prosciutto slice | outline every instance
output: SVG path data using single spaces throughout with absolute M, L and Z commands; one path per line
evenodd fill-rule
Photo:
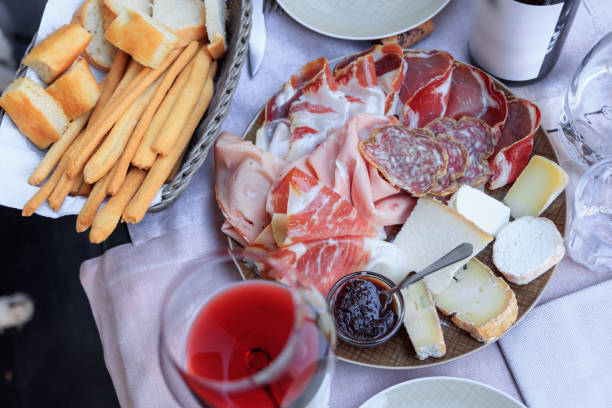
M 303 86 L 301 96 L 291 104 L 289 109 L 290 129 L 290 143 L 289 152 L 286 159 L 290 161 L 300 158 L 312 152 L 328 135 L 329 131 L 344 124 L 349 114 L 349 102 L 345 97 L 344 93 L 338 90 L 338 86 L 331 72 L 329 65 L 326 61 L 323 67 L 308 83 Z
M 326 58 L 320 58 L 309 62 L 300 68 L 283 86 L 279 92 L 278 92 L 269 99 L 264 107 L 263 124 L 257 133 L 256 145 L 266 151 L 270 151 L 279 157 L 284 157 L 288 151 L 289 131 L 289 109 L 292 103 L 299 98 L 302 93 L 302 87 L 318 74 L 324 68 L 327 63 Z
M 480 70 L 462 63 L 455 62 L 450 87 L 450 91 L 447 110 L 439 116 L 444 116 L 459 120 L 465 117 L 474 117 L 480 119 L 494 129 L 498 136 L 506 119 L 507 113 L 506 99 L 503 93 L 495 87 L 495 84 L 489 76 Z
M 367 270 L 381 273 L 395 282 L 399 282 L 409 271 L 406 258 L 400 250 L 392 244 L 381 240 L 361 237 L 343 237 L 300 243 L 269 252 L 266 256 L 266 265 L 261 268 L 260 273 L 263 277 L 293 281 L 298 281 L 303 284 L 315 287 L 323 296 L 327 296 L 330 289 L 337 280 L 350 273 L 362 270 Z
M 266 207 L 267 211 L 272 214 L 272 229 L 278 246 L 283 247 L 301 242 L 347 236 L 378 237 L 378 231 L 365 220 L 351 205 L 347 200 L 314 178 L 294 167 L 280 180 L 270 192 Z
M 475 186 L 479 185 L 485 182 L 491 172 L 487 160 L 493 154 L 497 139 L 496 133 L 492 128 L 482 121 L 473 117 L 465 117 L 458 121 L 447 117 L 439 118 L 429 123 L 426 128 L 430 130 L 436 135 L 444 134 L 452 136 L 455 140 L 463 145 L 467 150 L 469 154 L 469 164 L 463 175 L 455 180 L 459 183 Z
M 249 142 L 244 141 L 237 136 L 227 133 L 222 133 L 215 144 L 214 156 L 215 162 L 215 191 L 218 204 L 227 221 L 221 230 L 245 246 L 255 239 L 270 222 L 270 216 L 265 212 L 265 207 L 269 189 L 284 166 L 285 162 L 271 154 L 263 151 Z
M 366 55 L 357 59 L 343 69 L 334 74 L 339 90 L 345 94 L 345 97 L 349 103 L 349 118 L 358 113 L 364 113 L 383 114 L 385 106 L 385 95 L 381 87 L 379 87 L 372 55 Z
M 378 168 L 390 183 L 403 189 L 415 196 L 423 196 L 436 187 L 438 178 L 445 175 L 448 158 L 446 150 L 434 140 L 434 135 L 431 131 L 424 129 L 407 128 L 400 125 L 390 125 L 373 130 L 370 140 L 360 142 L 359 148 L 363 155 L 370 163 Z
M 489 163 L 493 173 L 486 186 L 492 190 L 502 187 L 514 181 L 519 175 L 527 164 L 532 151 L 535 133 L 540 125 L 541 117 L 539 108 L 534 104 L 524 99 L 512 96 L 507 98 L 508 115 L 502 130 L 501 136 L 497 144 L 494 155 L 490 158 Z

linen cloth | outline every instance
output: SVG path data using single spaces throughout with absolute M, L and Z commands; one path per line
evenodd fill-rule
M 161 379 L 156 357 L 159 307 L 162 289 L 190 260 L 227 244 L 218 231 L 222 220 L 214 199 L 212 180 L 212 157 L 209 157 L 188 188 L 172 207 L 160 213 L 147 215 L 141 223 L 129 227 L 133 243 L 112 249 L 103 256 L 84 263 L 81 269 L 81 278 L 102 338 L 106 363 L 123 407 L 162 407 L 175 406 Z M 489 384 L 534 407 L 540 407 L 550 393 L 556 392 L 555 384 L 545 380 L 550 369 L 558 369 L 543 363 L 537 367 L 541 381 L 539 385 L 518 379 L 526 374 L 518 366 L 527 371 L 535 367 L 528 361 L 519 360 L 513 353 L 513 364 L 507 365 L 510 345 L 503 352 L 496 343 L 459 360 L 429 368 L 414 370 L 382 370 L 359 366 L 339 361 L 333 381 L 330 407 L 357 406 L 379 391 L 402 381 L 425 376 L 445 375 L 469 378 Z M 369 47 L 369 43 L 331 39 L 312 32 L 297 24 L 283 13 L 266 14 L 267 38 L 266 56 L 255 80 L 250 78 L 245 67 L 223 129 L 240 134 L 274 90 L 305 62 L 320 56 L 334 58 Z M 546 79 L 529 86 L 515 89 L 518 94 L 536 102 L 542 108 L 544 129 L 556 129 L 560 110 L 560 102 L 575 69 L 590 47 L 612 23 L 612 12 L 604 1 L 585 0 L 579 11 L 558 63 Z M 434 19 L 436 28 L 433 34 L 418 44 L 419 48 L 440 48 L 451 52 L 457 59 L 467 61 L 467 39 L 469 34 L 471 2 L 467 0 L 454 0 Z M 606 280 L 609 276 L 589 271 L 566 258 L 561 262 L 541 301 L 553 299 Z M 567 326 L 559 327 L 564 332 L 554 339 L 536 325 L 529 324 L 530 335 L 564 346 L 570 337 L 594 346 L 589 338 Z M 569 377 L 580 376 L 608 384 L 612 383 L 611 376 L 594 378 L 590 371 L 593 367 L 578 366 L 561 373 Z M 589 326 L 605 325 L 608 320 L 605 313 L 581 314 Z M 521 325 L 530 323 L 532 312 L 509 333 L 519 349 L 522 341 Z M 569 197 L 579 170 L 570 168 L 571 184 Z M 582 406 L 591 406 L 588 396 L 573 388 L 581 396 Z M 580 310 L 579 300 L 568 297 L 567 302 Z M 542 315 L 551 316 L 555 314 L 553 305 Z M 570 406 L 560 402 L 559 407 Z

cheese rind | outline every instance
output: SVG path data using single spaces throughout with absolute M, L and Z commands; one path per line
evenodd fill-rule
M 500 337 L 516 320 L 518 312 L 518 308 L 515 294 L 506 282 L 501 277 L 496 277 L 488 267 L 476 259 L 472 259 L 461 269 L 456 274 L 453 280 L 442 293 L 434 296 L 434 301 L 440 312 L 451 317 L 452 322 L 460 328 L 469 332 L 472 337 L 483 342 L 490 342 Z
M 473 222 L 480 228 L 494 237 L 500 229 L 509 222 L 510 214 L 510 208 L 505 205 L 501 202 L 481 191 L 468 185 L 462 185 L 459 189 L 451 198 L 447 204 L 452 208 L 468 219 Z
M 431 293 L 427 289 L 422 279 L 406 288 L 401 290 L 405 305 L 404 324 L 417 355 L 421 361 L 429 357 L 442 357 L 447 352 L 439 319 Z
M 556 163 L 541 156 L 534 155 L 512 186 L 502 201 L 511 208 L 511 215 L 515 218 L 519 218 L 523 216 L 538 216 L 547 209 L 549 205 L 553 202 L 566 187 L 569 180 L 567 173 Z
M 438 201 L 427 197 L 422 197 L 418 201 L 412 213 L 392 243 L 397 246 L 404 252 L 409 264 L 409 270 L 418 271 L 427 266 L 464 242 L 472 243 L 474 250 L 471 257 L 442 269 L 424 278 L 427 288 L 433 293 L 440 293 L 448 285 L 458 268 L 462 266 L 472 257 L 478 254 L 494 238 L 459 213 Z

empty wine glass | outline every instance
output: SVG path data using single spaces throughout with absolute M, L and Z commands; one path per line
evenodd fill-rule
M 562 140 L 570 157 L 580 166 L 584 168 L 612 155 L 612 31 L 602 37 L 587 54 L 578 68 L 571 81 L 569 89 L 564 100 L 560 124 L 565 136 Z
M 161 328 L 159 347 L 160 364 L 164 378 L 172 394 L 182 407 L 255 407 L 259 408 L 302 407 L 322 407 L 328 404 L 334 361 L 335 333 L 325 300 L 315 289 L 304 287 L 297 283 L 286 285 L 264 279 L 254 279 L 238 282 L 229 282 L 227 275 L 235 272 L 234 259 L 243 256 L 240 252 L 224 252 L 201 258 L 174 280 L 169 286 L 162 305 Z M 266 262 L 263 258 L 254 261 Z
M 578 182 L 574 195 L 574 200 L 570 215 L 569 231 L 567 237 L 567 245 L 570 256 L 578 262 L 583 264 L 588 268 L 600 271 L 612 272 L 612 158 L 601 161 L 588 169 Z

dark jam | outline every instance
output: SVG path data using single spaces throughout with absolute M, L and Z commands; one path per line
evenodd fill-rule
M 340 289 L 337 294 L 334 303 L 333 312 L 337 327 L 348 337 L 360 341 L 374 340 L 382 337 L 391 331 L 396 322 L 397 314 L 394 301 L 385 308 L 381 303 L 379 292 L 388 289 L 385 284 L 377 280 L 364 277 L 357 277 L 347 281 Z

